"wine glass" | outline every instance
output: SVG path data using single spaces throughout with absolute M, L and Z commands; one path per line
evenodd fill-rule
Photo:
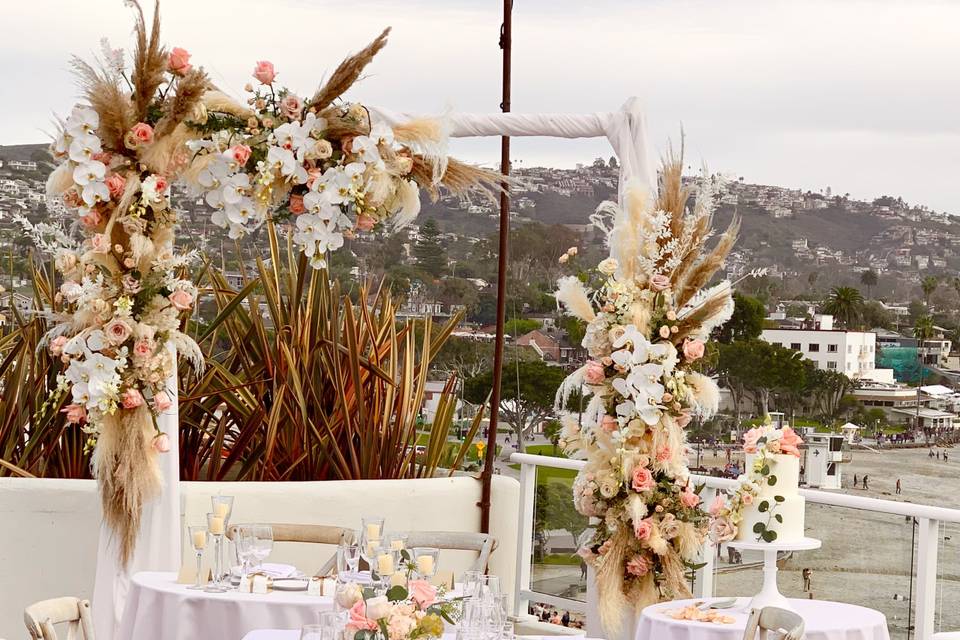
M 392 533 L 386 536 L 387 545 L 390 549 L 398 552 L 406 549 L 408 537 L 406 534 Z
M 271 525 L 260 524 L 251 526 L 253 541 L 253 554 L 258 566 L 262 565 L 262 563 L 271 553 L 273 546 L 273 531 Z
M 201 566 L 203 553 L 207 545 L 209 534 L 207 526 L 190 526 L 188 530 L 192 546 L 196 554 L 196 579 L 194 585 L 187 587 L 189 589 L 202 590 L 205 586 L 205 581 L 201 575 Z
M 339 581 L 345 579 L 347 574 L 355 574 L 359 571 L 360 551 L 360 546 L 356 544 L 343 544 L 338 547 L 337 556 L 337 573 Z
M 242 585 L 247 580 L 250 564 L 256 553 L 254 532 L 252 525 L 238 525 L 233 528 L 234 534 L 234 541 L 241 567 L 240 581 Z
M 222 580 L 222 553 L 224 533 L 224 518 L 213 513 L 207 513 L 207 529 L 209 533 L 214 539 L 215 544 L 214 553 L 214 558 L 213 581 L 205 587 L 205 591 L 213 593 L 221 593 L 227 591 Z

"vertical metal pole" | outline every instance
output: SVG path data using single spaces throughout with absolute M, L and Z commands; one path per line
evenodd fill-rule
M 937 571 L 939 544 L 939 521 L 927 518 L 920 518 L 918 529 L 916 583 L 916 593 L 912 605 L 915 629 L 914 637 L 918 640 L 929 640 L 935 630 Z
M 492 479 L 497 443 L 497 429 L 501 391 L 504 344 L 504 332 L 506 293 L 506 282 L 509 236 L 509 219 L 510 207 L 508 185 L 504 181 L 500 198 L 499 239 L 496 333 L 492 392 L 485 464 L 483 475 L 481 503 L 481 532 L 489 533 Z M 504 0 L 503 9 L 503 23 L 501 27 L 500 44 L 503 53 L 501 110 L 505 113 L 510 112 L 511 66 L 511 28 L 512 0 Z M 501 173 L 506 176 L 510 174 L 510 138 L 504 135 L 501 139 Z
M 537 467 L 532 464 L 521 463 L 520 476 L 520 504 L 518 522 L 517 558 L 512 613 L 517 619 L 526 619 L 528 610 L 528 599 L 524 594 L 531 589 L 531 569 L 533 549 L 533 538 L 535 523 L 535 508 Z

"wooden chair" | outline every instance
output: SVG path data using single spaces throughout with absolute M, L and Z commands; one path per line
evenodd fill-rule
M 348 533 L 352 533 L 351 529 L 327 525 L 284 523 L 268 523 L 272 529 L 274 542 L 296 542 L 301 543 L 324 544 L 338 546 Z M 324 563 L 315 575 L 322 576 L 330 575 L 336 567 L 336 554 Z M 226 535 L 231 541 L 235 537 L 237 527 L 242 525 L 231 525 Z
M 485 572 L 489 559 L 490 554 L 497 548 L 497 539 L 488 534 L 472 532 L 455 532 L 417 531 L 407 533 L 407 548 L 424 547 L 430 547 L 442 550 L 455 550 L 474 551 L 478 553 L 478 557 L 471 568 Z
M 804 635 L 805 624 L 802 618 L 795 612 L 776 607 L 766 607 L 751 610 L 745 629 L 744 640 L 756 640 L 759 631 L 759 640 L 766 640 L 768 630 L 783 633 L 782 640 L 801 640 Z
M 94 640 L 93 625 L 90 602 L 73 597 L 61 597 L 37 602 L 27 607 L 24 612 L 24 620 L 32 640 L 59 640 L 53 625 L 64 623 L 69 625 L 68 636 L 73 637 L 78 637 L 84 640 Z M 80 635 L 76 636 L 76 630 L 80 630 Z

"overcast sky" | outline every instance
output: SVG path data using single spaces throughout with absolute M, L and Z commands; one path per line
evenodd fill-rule
M 888 193 L 941 210 L 960 214 L 960 2 L 925 0 L 882 1 L 826 0 L 789 1 L 763 0 L 514 0 L 514 111 L 613 111 L 633 94 L 645 102 L 652 140 L 658 151 L 685 127 L 690 163 L 745 177 L 747 181 L 845 193 L 866 198 Z M 273 60 L 281 82 L 304 96 L 348 53 L 362 47 L 387 24 L 394 28 L 389 45 L 369 68 L 369 77 L 347 97 L 403 111 L 434 112 L 449 106 L 462 111 L 497 111 L 500 99 L 500 52 L 497 45 L 501 3 L 494 0 L 268 0 L 163 0 L 165 43 L 187 48 L 221 87 L 239 95 L 256 59 Z M 118 0 L 4 0 L 0 63 L 5 78 L 0 123 L 0 144 L 42 142 L 53 111 L 67 112 L 76 95 L 66 63 L 71 54 L 94 54 L 101 36 L 127 49 L 132 13 Z M 570 166 L 611 152 L 605 141 L 525 140 L 514 142 L 514 158 L 525 165 Z M 497 140 L 456 141 L 452 149 L 467 160 L 493 162 L 498 156 Z

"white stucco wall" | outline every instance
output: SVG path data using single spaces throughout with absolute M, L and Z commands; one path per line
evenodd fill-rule
M 27 636 L 21 617 L 24 607 L 38 600 L 65 595 L 90 598 L 92 593 L 100 513 L 94 481 L 0 478 L 0 638 L 14 639 Z M 210 496 L 219 493 L 236 496 L 232 522 L 287 522 L 327 524 L 359 528 L 361 515 L 374 514 L 386 516 L 386 530 L 479 531 L 480 482 L 470 476 L 424 480 L 278 483 L 182 483 L 182 520 L 187 524 L 201 524 L 210 508 Z M 519 487 L 516 479 L 494 476 L 491 532 L 499 542 L 491 558 L 490 571 L 512 586 L 515 574 Z M 291 563 L 308 572 L 315 571 L 334 551 L 313 545 L 289 543 L 277 544 L 270 560 Z M 475 553 L 441 552 L 441 570 L 461 571 L 473 562 Z

